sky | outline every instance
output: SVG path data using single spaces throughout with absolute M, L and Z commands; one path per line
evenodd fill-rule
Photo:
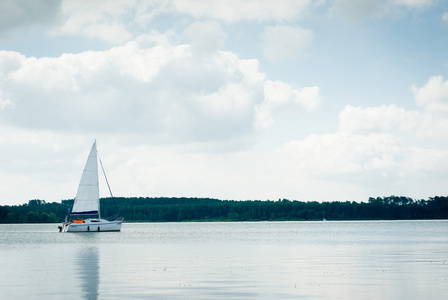
M 0 205 L 19 205 L 36 198 L 51 202 L 74 198 L 88 153 L 95 139 L 114 197 L 206 197 L 230 200 L 368 201 L 368 197 L 403 196 L 420 199 L 448 194 L 448 2 L 443 0 L 130 0 L 93 1 L 40 0 L 1 0 L 0 5 Z M 107 196 L 105 185 L 100 180 L 101 196 Z

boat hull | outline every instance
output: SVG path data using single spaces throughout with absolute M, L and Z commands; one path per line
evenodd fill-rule
M 94 220 L 88 219 L 81 223 L 67 223 L 60 226 L 60 232 L 107 232 L 120 231 L 122 224 L 122 220 L 116 221 L 110 221 L 102 219 L 96 219 Z

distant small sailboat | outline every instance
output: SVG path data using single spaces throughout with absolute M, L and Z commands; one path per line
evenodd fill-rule
M 62 225 L 58 227 L 60 232 L 87 232 L 120 231 L 122 226 L 123 218 L 118 216 L 118 209 L 117 211 L 117 215 L 111 220 L 102 219 L 100 213 L 99 189 L 98 170 L 98 161 L 99 157 L 97 152 L 96 141 L 95 141 L 92 147 L 85 166 L 83 172 L 79 185 L 73 207 L 70 214 L 70 218 L 75 218 L 71 220 L 65 219 Z M 103 168 L 102 168 L 111 197 L 113 197 Z M 98 216 L 95 218 L 91 218 L 81 219 L 82 216 Z M 100 161 L 101 167 L 102 167 L 101 159 Z

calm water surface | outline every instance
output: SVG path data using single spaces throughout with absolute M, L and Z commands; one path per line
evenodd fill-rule
M 123 224 L 122 233 L 58 233 L 56 224 L 0 225 L 0 299 L 235 299 L 448 299 L 448 221 L 422 221 L 326 222 L 195 223 L 155 223 Z

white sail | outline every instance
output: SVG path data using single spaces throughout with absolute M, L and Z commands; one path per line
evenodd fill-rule
M 70 214 L 76 215 L 99 214 L 99 193 L 98 170 L 96 142 L 96 140 L 92 147 L 85 166 L 78 189 L 72 210 Z

